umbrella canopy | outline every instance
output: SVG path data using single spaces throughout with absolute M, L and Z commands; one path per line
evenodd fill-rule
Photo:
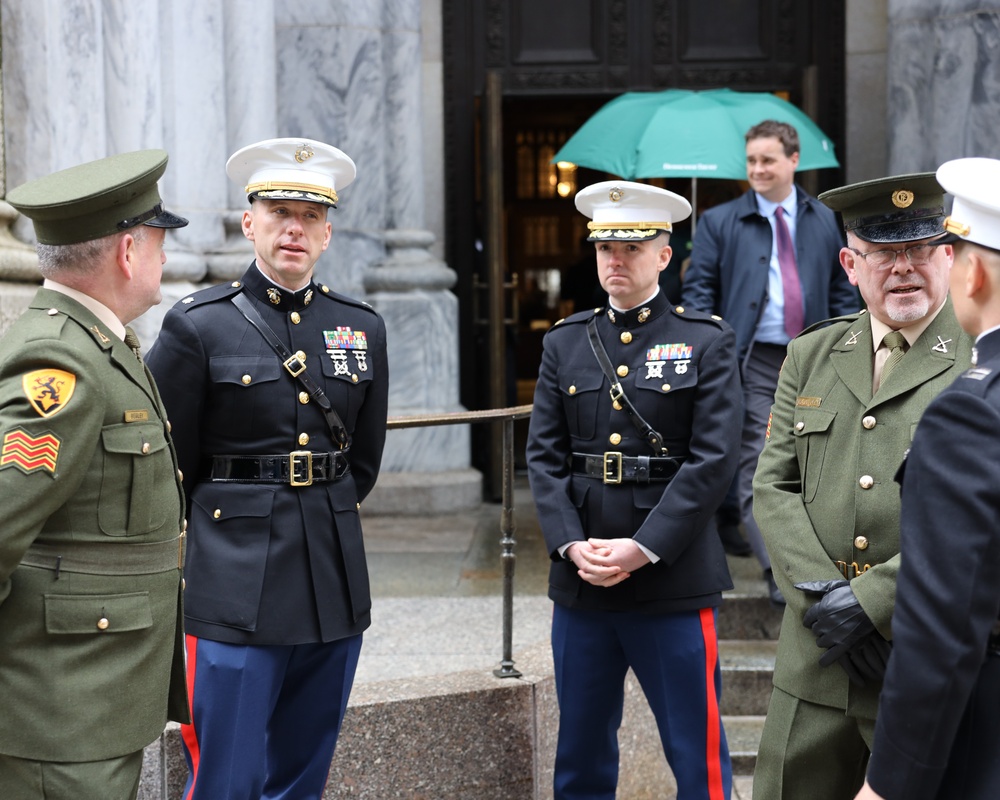
M 809 117 L 793 105 L 773 94 L 741 92 L 724 89 L 697 91 L 672 89 L 659 92 L 631 92 L 623 94 L 603 106 L 570 138 L 553 158 L 553 162 L 566 161 L 628 179 L 666 177 L 746 179 L 744 135 L 752 126 L 769 119 L 790 123 L 797 129 L 801 145 L 799 171 L 838 166 L 832 142 Z

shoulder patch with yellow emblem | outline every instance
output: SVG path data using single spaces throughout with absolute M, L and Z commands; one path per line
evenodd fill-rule
M 58 369 L 45 369 L 26 373 L 22 378 L 22 384 L 24 392 L 31 405 L 38 414 L 43 417 L 51 417 L 67 406 L 74 392 L 76 381 L 75 375 Z
M 55 472 L 61 442 L 55 434 L 46 432 L 36 436 L 30 434 L 22 428 L 15 428 L 4 435 L 0 449 L 0 469 L 13 466 L 28 474 L 41 470 L 47 470 L 51 473 Z

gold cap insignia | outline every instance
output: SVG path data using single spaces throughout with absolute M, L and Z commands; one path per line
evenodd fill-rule
M 309 145 L 303 144 L 295 152 L 294 158 L 299 163 L 303 163 L 314 155 L 314 151 Z
M 914 200 L 914 193 L 908 190 L 903 189 L 899 189 L 892 194 L 892 201 L 895 206 L 902 209 L 910 206 Z
M 267 295 L 269 300 L 272 304 L 276 305 L 280 304 L 281 298 L 280 293 L 276 288 L 271 287 L 266 290 Z
M 624 190 L 619 187 L 612 187 L 609 192 L 609 197 L 612 202 L 620 202 L 623 198 L 625 193 Z

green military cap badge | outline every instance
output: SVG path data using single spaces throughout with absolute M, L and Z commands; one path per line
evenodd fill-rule
M 841 213 L 845 230 L 851 231 L 863 240 L 874 243 L 908 242 L 935 237 L 944 233 L 944 193 L 933 172 L 900 175 L 862 182 L 827 191 L 817 197 L 833 210 Z
M 168 158 L 166 151 L 154 149 L 125 153 L 71 167 L 28 182 L 10 191 L 6 200 L 25 216 L 32 219 L 38 243 L 50 245 L 65 245 L 101 238 L 142 224 L 164 228 L 175 228 L 187 225 L 188 221 L 163 209 L 156 182 L 165 172 Z

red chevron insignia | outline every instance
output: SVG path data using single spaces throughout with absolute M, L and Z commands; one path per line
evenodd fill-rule
M 13 465 L 26 473 L 44 469 L 51 473 L 55 472 L 60 444 L 59 438 L 49 432 L 37 436 L 33 436 L 18 427 L 4 435 L 0 455 L 0 469 Z

